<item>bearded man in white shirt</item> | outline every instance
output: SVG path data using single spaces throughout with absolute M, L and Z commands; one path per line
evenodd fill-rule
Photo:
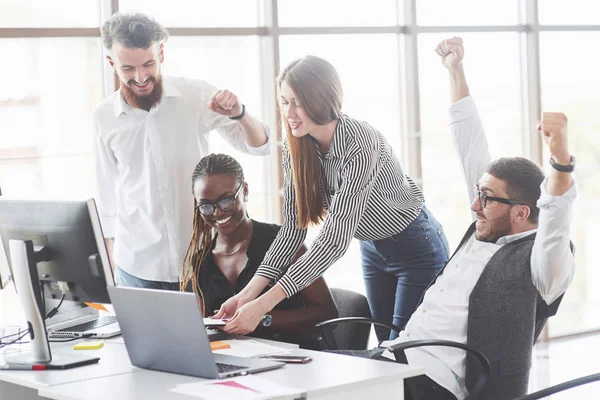
M 523 158 L 502 158 L 492 162 L 482 124 L 468 88 L 462 63 L 464 52 L 462 38 L 451 38 L 441 42 L 436 49 L 444 66 L 449 70 L 451 87 L 450 130 L 457 148 L 468 189 L 475 223 L 470 227 L 454 254 L 424 294 L 420 304 L 397 339 L 381 343 L 378 348 L 359 352 L 341 352 L 376 359 L 394 359 L 392 345 L 417 340 L 449 340 L 469 345 L 487 356 L 492 366 L 491 376 L 480 398 L 488 400 L 512 399 L 527 393 L 532 347 L 545 320 L 555 313 L 563 294 L 573 279 L 575 267 L 569 239 L 573 200 L 576 196 L 576 187 L 572 175 L 575 159 L 569 154 L 566 115 L 558 113 L 543 113 L 540 130 L 551 154 L 551 173 L 546 179 L 537 165 Z M 400 361 L 423 367 L 427 375 L 408 379 L 405 388 L 405 399 L 451 400 L 464 399 L 476 384 L 478 363 L 466 357 L 465 351 L 453 348 L 429 346 L 407 349 L 400 357 Z
M 192 192 L 189 183 L 191 174 L 198 161 L 209 152 L 207 138 L 210 131 L 214 129 L 238 150 L 255 155 L 269 154 L 269 129 L 249 113 L 235 94 L 227 90 L 219 90 L 205 81 L 162 76 L 161 67 L 164 57 L 164 45 L 169 35 L 164 27 L 146 15 L 117 13 L 104 23 L 101 31 L 108 61 L 119 79 L 120 89 L 104 100 L 94 111 L 95 144 L 99 211 L 104 235 L 112 258 L 117 285 L 177 290 L 184 255 L 190 238 L 194 210 Z

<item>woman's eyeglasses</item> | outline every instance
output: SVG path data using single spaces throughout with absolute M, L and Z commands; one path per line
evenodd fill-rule
M 206 216 L 210 216 L 214 214 L 217 207 L 223 211 L 228 211 L 232 209 L 235 205 L 235 201 L 241 190 L 245 182 L 242 182 L 234 195 L 234 196 L 226 198 L 220 200 L 215 203 L 205 203 L 199 204 L 196 208 L 202 215 Z
M 489 196 L 480 190 L 478 185 L 474 185 L 474 191 L 475 195 L 479 200 L 480 205 L 483 210 L 487 205 L 488 201 L 494 201 L 505 204 L 512 205 L 528 205 L 524 203 L 516 200 Z

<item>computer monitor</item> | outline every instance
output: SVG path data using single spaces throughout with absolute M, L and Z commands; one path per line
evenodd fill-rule
M 53 299 L 61 298 L 65 285 L 69 287 L 64 299 L 80 302 L 110 303 L 106 286 L 115 284 L 94 200 L 80 201 L 48 201 L 14 200 L 0 198 L 0 234 L 9 271 L 2 271 L 2 279 L 6 280 L 7 273 L 13 274 L 9 244 L 10 239 L 31 240 L 35 250 L 45 252 L 42 257 L 49 261 L 37 262 L 37 269 L 44 296 Z M 0 253 L 0 269 L 3 260 Z
M 106 287 L 115 284 L 94 200 L 80 201 L 32 201 L 0 199 L 0 235 L 7 260 L 27 321 L 31 351 L 14 355 L 4 361 L 20 364 L 31 364 L 42 363 L 58 368 L 69 368 L 97 362 L 100 358 L 73 354 L 64 354 L 53 359 L 46 333 L 45 319 L 47 318 L 44 297 L 54 299 L 61 297 L 78 302 L 91 302 L 110 303 Z

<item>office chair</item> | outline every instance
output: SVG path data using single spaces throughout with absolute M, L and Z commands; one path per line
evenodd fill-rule
M 540 399 L 559 392 L 575 387 L 600 380 L 600 373 L 590 375 L 570 380 L 550 387 L 518 398 L 513 400 L 535 400 Z
M 350 350 L 357 350 L 366 349 L 368 342 L 370 331 L 370 326 L 363 324 L 343 324 L 343 326 L 337 322 L 330 322 L 358 318 L 371 319 L 371 314 L 367 299 L 364 295 L 346 289 L 332 288 L 331 293 L 337 308 L 339 317 L 331 320 L 316 324 L 321 333 L 320 337 L 322 342 L 321 346 L 323 350 L 345 349 Z
M 464 350 L 468 353 L 472 354 L 479 362 L 480 366 L 480 373 L 475 386 L 464 400 L 475 400 L 483 390 L 491 374 L 491 368 L 490 363 L 486 356 L 480 352 L 464 344 L 456 342 L 443 340 L 419 340 L 410 342 L 400 343 L 388 348 L 395 356 L 397 362 L 405 358 L 402 356 L 405 349 L 428 346 L 442 346 L 458 348 Z M 402 331 L 399 327 L 393 324 L 364 317 L 346 317 L 344 318 L 338 318 L 322 322 L 316 325 L 320 330 L 326 350 L 359 350 L 366 349 L 367 342 L 364 343 L 364 347 L 351 349 L 340 346 L 335 337 L 333 330 L 338 325 L 346 324 L 361 325 L 367 325 L 370 330 L 370 325 L 382 326 L 397 332 Z M 409 391 L 412 390 L 410 380 L 406 380 L 406 386 Z

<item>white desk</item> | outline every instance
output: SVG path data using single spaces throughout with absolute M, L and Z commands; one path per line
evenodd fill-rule
M 194 398 L 170 391 L 175 385 L 203 381 L 203 379 L 142 369 L 132 366 L 123 343 L 119 338 L 106 340 L 103 349 L 77 352 L 100 357 L 100 363 L 68 370 L 40 371 L 0 371 L 0 400 L 35 400 L 44 399 L 67 400 L 87 400 L 124 399 L 194 400 Z M 301 365 L 287 365 L 280 369 L 256 374 L 261 378 L 303 390 L 304 394 L 300 398 L 312 400 L 363 399 L 395 398 L 403 400 L 403 379 L 424 373 L 421 368 L 381 361 L 375 361 L 340 355 L 296 349 L 292 354 L 305 354 L 313 357 L 313 362 Z M 10 324 L 21 324 L 22 312 L 15 310 L 14 315 L 21 318 L 5 318 L 6 301 L 0 301 L 0 326 Z M 52 352 L 72 351 L 73 342 L 51 344 Z M 7 290 L 0 291 L 0 300 L 6 300 Z M 289 344 L 278 343 L 279 346 L 290 348 Z
M 169 391 L 176 385 L 204 381 L 204 379 L 141 369 L 131 366 L 124 345 L 120 343 L 107 342 L 103 348 L 89 353 L 98 355 L 101 359 L 99 364 L 61 371 L 0 371 L 0 399 L 21 400 L 41 399 L 72 400 L 139 399 L 190 400 L 194 398 Z M 327 353 L 296 349 L 291 354 L 303 354 L 313 356 L 313 361 L 307 364 L 295 365 L 289 364 L 280 369 L 257 374 L 258 377 L 303 390 L 303 399 L 316 400 L 332 400 L 354 398 L 389 398 L 392 392 L 397 399 L 403 399 L 403 379 L 424 373 L 420 368 L 380 361 L 375 361 Z M 73 343 L 52 345 L 53 350 L 71 348 Z
M 88 351 L 77 351 L 77 354 L 83 354 L 101 358 L 99 363 L 68 370 L 30 371 L 14 371 L 0 370 L 0 400 L 11 399 L 27 400 L 39 398 L 37 393 L 39 389 L 70 383 L 126 373 L 132 373 L 139 369 L 132 366 L 122 344 L 114 343 L 106 343 L 104 347 L 98 350 Z M 61 352 L 74 352 L 71 347 L 77 342 L 68 342 L 66 343 L 51 343 L 51 350 L 54 357 Z M 3 355 L 0 351 L 0 361 L 3 361 Z
M 309 355 L 313 357 L 312 363 L 296 365 L 288 364 L 280 369 L 256 374 L 261 378 L 300 389 L 304 392 L 302 396 L 282 397 L 287 399 L 294 398 L 314 400 L 361 399 L 372 398 L 376 399 L 393 397 L 398 400 L 403 398 L 403 379 L 421 374 L 422 369 L 404 365 L 299 349 L 291 353 Z M 202 381 L 204 379 L 139 369 L 135 372 L 110 376 L 43 388 L 38 391 L 41 397 L 57 400 L 96 400 L 115 399 L 142 400 L 150 399 L 173 400 L 190 400 L 194 398 L 169 391 L 176 385 Z

